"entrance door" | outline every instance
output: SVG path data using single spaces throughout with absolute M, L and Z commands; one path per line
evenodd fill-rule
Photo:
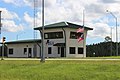
M 33 51 L 33 57 L 37 57 L 37 45 L 34 44 Z
M 61 57 L 65 57 L 64 54 L 64 47 L 61 47 Z
M 32 56 L 32 49 L 30 48 L 28 48 L 28 57 L 31 58 Z

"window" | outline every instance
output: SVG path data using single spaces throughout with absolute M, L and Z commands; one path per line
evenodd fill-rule
M 32 51 L 31 47 L 30 49 L 29 47 L 29 53 L 33 52 Z
M 32 49 L 30 48 L 28 48 L 28 57 L 31 58 L 32 57 L 32 53 L 31 55 L 32 52 Z
M 9 54 L 13 54 L 13 48 L 10 48 L 9 50 Z
M 27 54 L 27 48 L 24 48 L 24 54 Z
M 83 48 L 80 48 L 79 46 L 78 50 L 78 54 L 83 54 Z
M 82 33 L 72 32 L 70 32 L 70 39 L 77 39 L 77 37 L 82 35 Z
M 48 54 L 52 54 L 52 48 L 50 47 L 48 47 Z
M 58 47 L 58 54 L 60 54 L 60 47 Z
M 48 32 L 50 33 L 45 33 L 45 39 L 54 39 L 63 38 L 63 32 Z
M 45 39 L 48 39 L 48 33 L 45 33 Z
M 70 38 L 73 39 L 77 39 L 76 32 L 70 32 Z
M 69 50 L 70 55 L 71 54 L 75 54 L 75 47 L 70 47 Z

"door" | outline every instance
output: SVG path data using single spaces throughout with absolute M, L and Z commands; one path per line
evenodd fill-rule
M 31 58 L 32 56 L 32 49 L 30 48 L 28 48 L 28 57 Z
M 34 44 L 33 51 L 33 57 L 37 57 L 37 45 Z
M 64 52 L 64 47 L 61 47 L 61 57 L 65 57 Z

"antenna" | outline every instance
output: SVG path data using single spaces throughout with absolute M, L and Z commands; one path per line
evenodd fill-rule
M 38 6 L 38 0 L 34 0 L 34 28 L 37 27 L 37 18 Z M 38 31 L 34 30 L 34 39 L 38 38 L 37 37 L 37 32 Z
M 38 6 L 38 0 L 34 0 L 34 26 L 33 24 L 34 28 L 37 27 L 37 18 Z M 37 48 L 36 44 L 35 39 L 37 39 L 37 31 L 35 29 L 33 33 L 34 41 L 34 45 L 33 52 L 34 52 L 33 56 L 36 57 L 37 57 L 37 51 L 36 46 Z

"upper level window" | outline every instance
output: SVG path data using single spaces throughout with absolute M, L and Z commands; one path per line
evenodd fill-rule
M 45 39 L 54 39 L 63 38 L 63 32 L 48 32 L 50 33 L 45 33 Z
M 81 36 L 82 33 L 72 32 L 70 32 L 70 39 L 77 39 L 78 36 Z

